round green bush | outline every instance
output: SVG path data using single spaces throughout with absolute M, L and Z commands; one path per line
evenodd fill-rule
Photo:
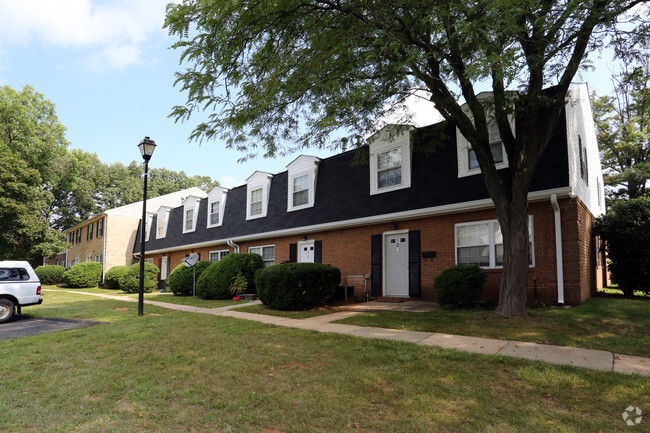
M 119 286 L 122 291 L 129 293 L 139 293 L 139 287 L 140 263 L 138 262 L 130 266 L 127 272 L 119 278 Z M 156 286 L 156 277 L 159 271 L 159 268 L 152 264 L 145 262 L 144 275 L 144 282 L 143 287 L 144 291 L 148 293 L 153 291 Z
M 288 263 L 261 269 L 256 272 L 255 279 L 259 298 L 269 308 L 279 310 L 302 310 L 319 306 L 325 304 L 331 297 L 341 278 L 340 269 L 328 265 L 313 263 Z
M 247 280 L 247 293 L 255 293 L 255 280 L 254 282 L 255 271 L 264 267 L 263 259 L 260 255 L 251 253 L 230 253 L 224 258 L 217 262 L 213 263 L 204 270 L 197 282 L 196 288 L 198 296 L 205 299 L 230 299 L 233 295 L 232 287 L 234 282 L 240 274 Z
M 101 263 L 93 262 L 85 262 L 83 263 L 79 263 L 73 266 L 63 274 L 63 279 L 66 286 L 73 288 L 85 288 L 98 286 L 101 281 L 103 267 Z
M 113 289 L 115 290 L 120 289 L 119 280 L 130 268 L 129 266 L 114 266 L 109 269 L 106 273 L 104 277 L 104 288 L 109 289 Z
M 482 291 L 483 285 L 487 279 L 486 273 L 478 266 L 457 265 L 447 269 L 434 278 L 434 285 L 436 295 L 439 305 L 443 307 L 460 308 L 467 308 L 472 307 Z
M 43 265 L 34 269 L 42 285 L 55 285 L 61 283 L 63 280 L 63 275 L 66 271 L 65 267 L 57 265 Z
M 193 272 L 195 271 L 195 277 L 197 281 L 205 269 L 206 269 L 213 263 L 209 261 L 198 261 L 193 268 L 186 266 L 182 263 L 173 270 L 170 274 L 167 281 L 168 281 L 170 288 L 174 295 L 185 296 L 193 294 L 193 281 L 194 277 Z

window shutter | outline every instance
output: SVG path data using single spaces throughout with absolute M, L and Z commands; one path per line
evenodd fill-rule
M 382 234 L 371 235 L 371 292 L 372 296 L 382 296 Z
M 289 262 L 292 263 L 296 263 L 297 261 L 297 244 L 295 243 L 293 243 L 289 245 Z
M 314 242 L 314 263 L 322 263 L 322 241 L 319 240 Z
M 420 241 L 420 230 L 409 231 L 409 297 L 421 297 L 421 280 Z

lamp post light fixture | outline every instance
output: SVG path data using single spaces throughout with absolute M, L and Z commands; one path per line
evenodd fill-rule
M 145 164 L 144 169 L 143 205 L 143 210 L 141 224 L 141 240 L 140 265 L 138 307 L 138 316 L 143 316 L 144 292 L 144 275 L 145 253 L 146 206 L 147 196 L 148 170 L 148 163 L 156 146 L 155 141 L 150 139 L 150 137 L 146 136 L 138 145 Z

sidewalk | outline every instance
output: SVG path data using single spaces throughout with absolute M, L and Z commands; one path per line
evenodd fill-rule
M 650 358 L 618 354 L 599 350 L 575 348 L 516 341 L 511 341 L 438 333 L 400 330 L 332 323 L 332 322 L 363 313 L 359 311 L 344 311 L 300 320 L 230 310 L 247 305 L 254 305 L 262 303 L 258 301 L 217 308 L 205 308 L 155 301 L 144 300 L 146 304 L 174 310 L 199 313 L 255 321 L 267 324 L 301 329 L 352 335 L 360 337 L 402 341 L 427 346 L 435 346 L 447 349 L 454 349 L 467 352 L 492 355 L 500 355 L 546 362 L 554 364 L 567 365 L 602 371 L 612 371 L 625 374 L 636 374 L 650 377 Z M 129 302 L 138 302 L 138 299 L 121 296 L 74 291 L 69 292 Z

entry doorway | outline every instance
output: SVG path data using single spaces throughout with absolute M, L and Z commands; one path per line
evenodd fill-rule
M 384 296 L 395 297 L 409 297 L 409 256 L 408 231 L 402 233 L 384 234 Z
M 315 243 L 313 239 L 309 241 L 299 241 L 297 245 L 298 253 L 298 262 L 303 263 L 314 263 L 315 255 Z

